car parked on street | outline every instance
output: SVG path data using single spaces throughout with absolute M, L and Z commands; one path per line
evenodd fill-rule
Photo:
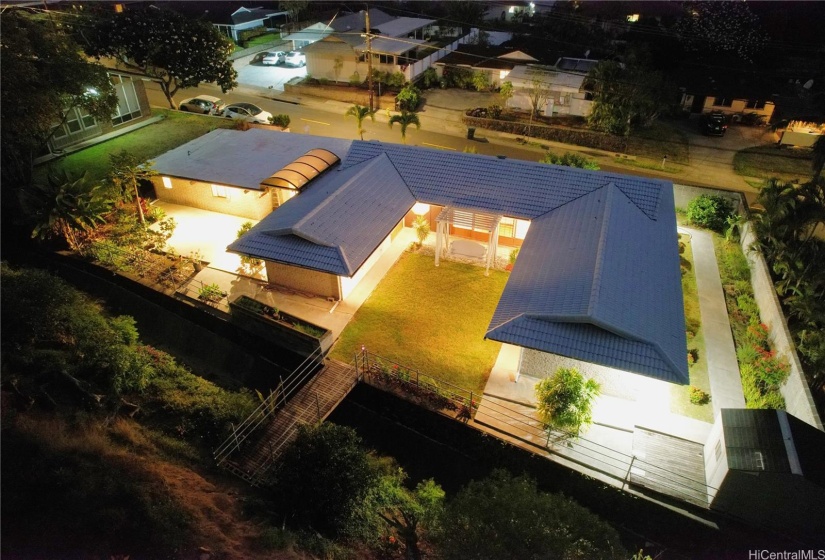
M 261 61 L 265 65 L 279 65 L 284 64 L 284 61 L 287 54 L 283 51 L 274 51 L 265 53 Z
M 721 112 L 716 111 L 703 115 L 700 127 L 703 134 L 715 136 L 724 136 L 725 133 L 728 127 L 726 115 Z
M 301 67 L 306 66 L 306 55 L 298 51 L 291 51 L 287 53 L 284 59 L 284 65 L 291 67 Z
M 240 102 L 242 103 L 236 103 L 226 106 L 223 112 L 223 116 L 227 118 L 240 119 L 249 122 L 253 122 L 263 124 L 270 124 L 269 120 L 272 114 L 251 103 Z
M 183 111 L 204 114 L 220 114 L 225 109 L 226 105 L 222 100 L 216 97 L 205 95 L 201 95 L 196 97 L 182 101 L 179 105 L 179 109 Z

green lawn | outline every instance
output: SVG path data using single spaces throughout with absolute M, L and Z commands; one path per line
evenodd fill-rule
M 444 261 L 435 268 L 433 255 L 405 253 L 384 278 L 373 293 L 357 312 L 332 351 L 332 357 L 349 363 L 362 344 L 371 352 L 473 392 L 482 391 L 502 344 L 482 339 L 510 274 L 491 270 L 489 278 L 484 276 L 484 270 L 477 266 Z
M 688 338 L 688 350 L 696 350 L 697 360 L 690 368 L 690 385 L 710 393 L 710 386 L 707 368 L 706 349 L 701 321 L 698 292 L 695 275 L 693 269 L 693 255 L 689 237 L 685 235 L 679 235 L 680 241 L 685 244 L 685 250 L 680 256 L 681 264 L 688 271 L 682 275 L 682 284 L 686 323 L 686 330 L 694 333 L 693 339 Z M 671 385 L 671 412 L 708 422 L 713 422 L 713 411 L 712 404 L 700 405 L 691 404 L 689 398 L 689 386 Z
M 249 48 L 269 43 L 276 41 L 280 39 L 280 33 L 274 32 L 270 33 L 267 33 L 253 38 L 247 41 L 245 48 Z
M 799 149 L 779 148 L 774 143 L 741 150 L 734 155 L 734 169 L 737 174 L 749 177 L 766 178 L 776 177 L 788 181 L 795 179 L 807 180 L 812 176 L 811 161 L 811 151 L 806 149 Z
M 64 169 L 74 174 L 78 174 L 88 170 L 91 179 L 103 179 L 109 171 L 109 155 L 120 152 L 124 150 L 132 154 L 142 161 L 151 159 L 217 128 L 231 128 L 235 125 L 231 120 L 161 109 L 154 109 L 153 114 L 165 116 L 164 120 L 68 155 L 35 169 L 35 179 L 41 179 L 49 169 Z
M 668 163 L 689 164 L 689 142 L 686 134 L 676 123 L 667 121 L 657 121 L 649 128 L 635 130 L 628 140 L 627 153 L 651 159 L 654 163 L 659 164 L 664 156 L 668 155 Z

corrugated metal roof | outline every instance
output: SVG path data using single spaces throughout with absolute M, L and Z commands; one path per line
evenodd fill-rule
M 262 183 L 277 171 L 313 149 L 323 148 L 339 156 L 345 154 L 352 142 L 348 140 L 293 134 L 254 128 L 247 131 L 218 129 L 163 154 L 155 159 L 153 169 L 160 174 L 210 183 L 225 185 L 260 191 Z
M 398 38 L 388 37 L 378 37 L 372 40 L 370 48 L 375 53 L 401 54 L 415 48 L 419 45 L 426 44 L 426 41 L 417 39 Z M 366 51 L 366 42 L 355 48 L 359 51 Z
M 227 248 L 231 251 L 264 259 L 346 276 L 353 276 L 364 262 L 415 203 L 415 199 L 387 157 L 382 156 L 343 171 L 332 171 L 320 178 L 264 219 L 245 235 Z
M 683 308 L 678 257 L 675 217 L 665 211 L 657 220 L 650 220 L 632 200 L 611 182 L 534 220 L 486 334 L 487 338 L 606 365 L 681 384 L 688 384 Z
M 371 31 L 390 37 L 401 37 L 426 26 L 435 23 L 435 20 L 421 18 L 401 17 L 379 24 L 377 24 L 371 20 Z

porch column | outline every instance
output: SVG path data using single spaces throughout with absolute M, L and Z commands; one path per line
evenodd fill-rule
M 488 243 L 488 250 L 487 254 L 485 276 L 489 276 L 489 268 L 495 263 L 499 230 L 499 221 L 496 221 L 496 225 L 490 232 Z
M 519 356 L 518 365 L 515 374 L 515 382 L 518 382 L 520 375 L 522 364 L 524 351 L 524 347 L 519 347 Z
M 442 225 L 443 225 L 441 221 L 437 221 L 436 233 L 435 258 L 435 266 L 438 267 L 440 263 L 440 256 L 442 244 Z

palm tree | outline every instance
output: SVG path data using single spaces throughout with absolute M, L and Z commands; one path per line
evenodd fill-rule
M 363 124 L 364 119 L 368 117 L 374 122 L 374 112 L 367 107 L 356 104 L 350 107 L 345 114 L 345 116 L 352 116 L 356 118 L 357 127 L 361 140 L 363 140 L 363 135 L 364 131 Z
M 42 239 L 57 237 L 63 238 L 72 250 L 77 250 L 80 246 L 83 237 L 98 224 L 104 222 L 105 216 L 112 207 L 112 201 L 106 197 L 101 184 L 91 184 L 86 171 L 80 177 L 74 178 L 64 171 L 50 176 L 45 184 L 35 184 L 19 193 L 23 211 L 33 224 L 32 237 Z
M 395 123 L 399 123 L 401 131 L 401 135 L 403 143 L 406 144 L 406 133 L 408 126 L 415 125 L 417 129 L 420 129 L 420 121 L 417 115 L 414 113 L 406 111 L 402 111 L 401 114 L 392 116 L 389 120 L 389 125 L 391 129 Z

